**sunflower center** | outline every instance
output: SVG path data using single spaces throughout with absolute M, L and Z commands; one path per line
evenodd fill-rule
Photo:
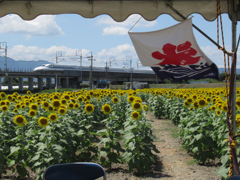
M 64 113 L 66 111 L 64 109 L 60 109 L 60 113 Z
M 24 121 L 22 117 L 19 117 L 15 120 L 19 123 L 23 123 L 23 121 Z
M 42 125 L 46 125 L 47 124 L 47 120 L 45 119 L 41 119 L 41 123 Z
M 36 110 L 38 108 L 36 107 L 38 106 L 34 105 L 33 104 L 32 109 Z
M 92 107 L 91 106 L 87 106 L 86 110 L 87 108 L 87 111 L 92 111 Z
M 44 104 L 44 107 L 48 107 L 49 105 L 46 101 Z
M 57 117 L 55 115 L 51 115 L 50 118 L 52 120 L 56 120 Z
M 140 108 L 140 104 L 139 103 L 135 103 L 134 108 L 139 109 Z
M 35 115 L 35 111 L 31 111 L 30 113 L 32 117 L 33 116 Z
M 199 100 L 199 105 L 203 106 L 204 104 L 205 106 L 205 101 L 203 100 Z
M 110 112 L 110 107 L 109 106 L 105 106 L 104 109 L 105 112 Z
M 56 107 L 60 106 L 60 103 L 57 101 L 56 101 L 52 104 Z
M 138 118 L 139 114 L 137 113 L 133 113 L 133 118 Z

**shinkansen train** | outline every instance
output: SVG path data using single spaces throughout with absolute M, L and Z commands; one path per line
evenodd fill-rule
M 35 72 L 40 72 L 57 71 L 62 71 L 67 70 L 76 71 L 78 72 L 82 70 L 83 71 L 90 71 L 90 66 L 83 66 L 67 65 L 49 64 L 43 64 L 43 65 L 38 67 L 32 70 Z M 130 69 L 128 68 L 112 68 L 110 67 L 107 71 L 107 72 L 120 73 L 130 73 Z M 137 73 L 142 74 L 155 74 L 153 70 L 135 69 L 133 69 L 133 74 Z M 93 65 L 92 70 L 94 72 L 106 72 L 106 68 L 104 67 L 94 67 Z

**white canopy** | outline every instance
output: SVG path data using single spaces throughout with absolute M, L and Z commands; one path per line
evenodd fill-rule
M 8 14 L 18 14 L 21 18 L 25 20 L 29 20 L 33 19 L 39 15 L 44 14 L 72 14 L 70 13 L 78 14 L 86 18 L 92 18 L 103 14 L 107 14 L 115 20 L 119 22 L 123 21 L 127 18 L 132 14 L 139 14 L 149 21 L 156 19 L 159 15 L 164 14 L 168 14 L 172 16 L 175 20 L 182 21 L 183 19 L 169 8 L 165 3 L 169 1 L 161 0 L 96 0 L 2 0 L 0 3 L 0 17 L 4 16 Z M 173 0 L 169 2 L 171 2 L 173 7 L 186 17 L 193 13 L 198 13 L 202 15 L 205 19 L 209 21 L 213 21 L 217 16 L 216 10 L 216 6 L 217 0 Z M 228 13 L 228 0 L 221 0 L 221 13 Z

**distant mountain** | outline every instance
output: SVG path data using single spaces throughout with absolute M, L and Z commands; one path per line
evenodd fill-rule
M 17 61 L 11 58 L 7 57 L 7 67 L 10 71 L 15 69 L 16 71 L 20 70 L 25 71 L 26 69 L 28 72 L 31 68 L 31 71 L 35 68 L 42 65 L 43 64 L 53 64 L 52 62 L 44 61 L 46 60 L 31 61 L 17 60 Z M 0 56 L 0 69 L 5 69 L 5 64 L 4 66 L 5 61 L 5 57 Z
M 224 73 L 225 73 L 225 69 L 223 68 L 218 68 L 219 70 L 219 74 Z M 236 73 L 239 74 L 240 74 L 240 69 L 236 69 Z

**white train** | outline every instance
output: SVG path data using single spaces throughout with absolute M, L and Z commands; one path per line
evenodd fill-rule
M 37 68 L 33 69 L 33 72 L 39 72 L 56 71 L 62 71 L 66 70 L 77 71 L 79 72 L 80 70 L 85 71 L 90 71 L 90 67 L 88 66 L 83 66 L 67 65 L 49 64 L 43 64 L 42 66 L 36 67 Z M 128 68 L 112 68 L 110 67 L 107 71 L 107 72 L 120 73 L 130 73 L 130 69 Z M 146 74 L 155 74 L 153 70 L 137 69 L 133 69 L 133 73 Z M 93 65 L 92 70 L 92 71 L 99 72 L 106 72 L 106 68 L 104 67 L 94 67 Z

